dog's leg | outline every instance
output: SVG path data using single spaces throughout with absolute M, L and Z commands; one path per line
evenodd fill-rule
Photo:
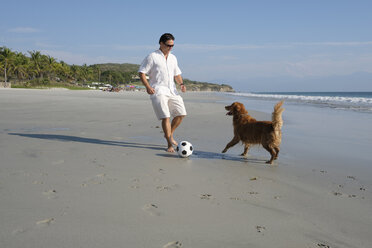
M 231 147 L 237 144 L 240 140 L 240 138 L 236 136 L 234 136 L 232 140 L 227 144 L 225 148 L 222 152 L 223 153 L 224 153 Z
M 263 146 L 271 155 L 271 156 L 270 160 L 266 161 L 266 163 L 271 164 L 272 164 L 274 159 L 276 155 L 276 153 L 274 149 L 266 145 L 263 145 Z
M 276 153 L 274 159 L 274 160 L 278 159 L 278 155 L 280 151 L 280 149 L 281 148 L 278 147 L 274 148 L 274 149 Z
M 248 152 L 250 145 L 246 143 L 245 142 L 244 152 L 240 155 L 242 156 L 246 156 Z

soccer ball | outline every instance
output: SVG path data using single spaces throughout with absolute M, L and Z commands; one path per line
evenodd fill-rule
M 193 152 L 193 147 L 191 143 L 187 141 L 182 141 L 178 143 L 177 149 L 176 149 L 179 155 L 180 156 L 184 158 L 189 157 Z

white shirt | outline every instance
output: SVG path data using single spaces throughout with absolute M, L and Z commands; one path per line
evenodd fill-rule
M 142 63 L 138 71 L 139 72 L 147 74 L 149 77 L 149 82 L 150 86 L 154 88 L 156 95 L 178 95 L 174 80 L 174 76 L 180 75 L 182 73 L 178 66 L 177 58 L 173 54 L 169 53 L 167 59 L 160 49 L 153 52 L 146 57 Z

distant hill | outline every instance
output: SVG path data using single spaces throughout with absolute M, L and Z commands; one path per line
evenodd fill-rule
M 233 92 L 234 90 L 230 85 L 222 84 L 217 84 L 205 82 L 194 81 L 184 78 L 184 83 L 189 91 L 214 91 L 229 92 Z M 100 69 L 102 74 L 103 73 L 109 71 L 117 72 L 122 73 L 133 73 L 133 75 L 136 75 L 140 65 L 134 64 L 125 63 L 123 64 L 111 63 L 107 63 L 105 64 L 101 64 L 91 65 L 94 66 L 98 66 Z

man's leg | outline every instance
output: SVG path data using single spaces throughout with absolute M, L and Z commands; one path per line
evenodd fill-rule
M 181 123 L 184 117 L 185 116 L 177 116 L 172 120 L 171 127 L 170 139 L 172 143 L 172 144 L 177 145 L 178 145 L 177 141 L 175 141 L 173 135 L 176 129 Z
M 171 137 L 172 133 L 171 131 L 172 129 L 170 121 L 170 118 L 163 118 L 162 121 L 162 128 L 164 132 L 166 140 L 168 145 L 167 152 L 175 152 L 173 147 L 172 144 L 172 139 Z

